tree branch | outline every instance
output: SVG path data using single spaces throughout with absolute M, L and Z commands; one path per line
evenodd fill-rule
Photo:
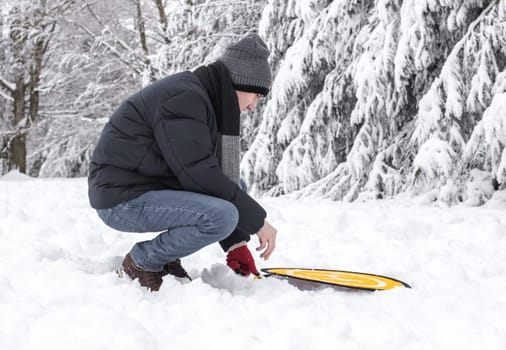
M 135 51 L 122 40 L 116 36 L 113 32 L 109 30 L 109 27 L 105 24 L 103 22 L 94 12 L 89 4 L 86 4 L 86 8 L 92 16 L 97 22 L 99 24 L 103 27 L 102 28 L 112 35 L 116 42 L 123 48 L 128 51 L 132 52 Z
M 11 83 L 6 80 L 1 76 L 0 77 L 0 86 L 2 87 L 10 93 L 13 94 L 15 90 L 15 85 Z
M 168 21 L 167 16 L 165 10 L 164 5 L 161 0 L 154 0 L 158 10 L 162 33 L 160 33 L 165 43 L 165 44 L 169 45 L 171 44 L 171 40 L 167 37 Z
M 122 57 L 125 55 L 121 55 L 116 48 L 104 40 L 99 39 L 93 32 L 83 25 L 75 21 L 69 20 L 67 18 L 67 22 L 75 25 L 79 27 L 80 28 L 95 41 L 106 48 L 107 50 L 121 62 L 132 69 L 136 74 L 140 74 L 141 72 L 138 67 L 135 67 L 132 63 Z

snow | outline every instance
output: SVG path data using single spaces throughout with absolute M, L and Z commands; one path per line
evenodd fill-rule
M 470 180 L 467 184 L 466 189 L 466 195 L 467 199 L 465 203 L 472 206 L 482 205 L 484 203 L 493 195 L 494 191 L 492 176 L 488 172 L 477 170 L 479 169 L 473 169 L 470 173 Z
M 462 85 L 463 81 L 461 69 L 461 61 L 457 55 L 458 51 L 454 50 L 447 60 L 441 71 L 441 78 L 443 82 L 446 94 L 445 112 L 445 116 L 451 116 L 459 120 L 461 119 L 463 113 L 464 101 L 462 94 Z
M 492 174 L 496 177 L 498 181 L 502 183 L 506 177 L 506 153 L 505 149 L 506 141 L 506 118 L 503 111 L 506 109 L 506 91 L 495 95 L 490 105 L 484 112 L 483 117 L 478 123 L 474 130 L 470 140 L 467 144 L 464 155 L 465 159 L 472 159 L 475 153 L 479 153 L 480 148 L 485 150 L 483 151 L 491 161 Z M 501 79 L 505 80 L 506 74 L 501 73 Z M 496 88 L 504 88 L 500 82 Z
M 17 182 L 22 181 L 29 181 L 31 178 L 25 174 L 22 173 L 17 170 L 13 170 L 0 177 L 1 180 L 4 181 L 13 181 Z
M 455 154 L 448 143 L 435 136 L 425 142 L 421 147 L 413 162 L 415 169 L 418 169 L 430 179 L 432 179 L 440 175 L 444 178 L 449 178 L 454 168 L 453 162 L 455 158 Z
M 224 254 L 216 244 L 182 260 L 194 281 L 185 283 L 166 277 L 159 293 L 151 293 L 128 279 L 120 279 L 113 271 L 133 243 L 154 236 L 120 233 L 106 227 L 88 205 L 86 179 L 32 179 L 12 173 L 0 178 L 0 348 L 5 349 L 237 349 L 308 349 L 477 349 L 506 349 L 506 271 L 504 265 L 506 258 L 506 191 L 497 192 L 483 207 L 455 206 L 450 208 L 417 204 L 417 199 L 406 196 L 390 200 L 347 203 L 322 200 L 304 201 L 281 198 L 264 198 L 260 200 L 268 212 L 268 219 L 279 230 L 278 247 L 268 262 L 257 260 L 258 267 L 310 267 L 358 271 L 382 274 L 406 281 L 414 288 L 379 292 L 348 292 L 326 288 L 314 291 L 302 291 L 284 281 L 270 278 L 255 280 L 235 276 L 224 264 Z M 254 237 L 249 248 L 255 248 L 258 243 Z

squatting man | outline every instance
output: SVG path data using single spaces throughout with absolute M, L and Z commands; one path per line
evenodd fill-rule
M 89 200 L 103 222 L 114 229 L 125 232 L 161 232 L 153 239 L 136 243 L 126 255 L 122 263 L 123 272 L 154 292 L 159 290 L 165 275 L 190 278 L 179 260 L 217 241 L 226 253 L 227 266 L 240 275 L 258 274 L 254 259 L 247 245 L 251 234 L 257 234 L 260 245 L 256 250 L 261 252 L 260 257 L 268 260 L 276 246 L 276 229 L 266 221 L 266 212 L 246 191 L 239 178 L 240 146 L 240 113 L 246 110 L 254 110 L 259 99 L 268 94 L 272 80 L 268 59 L 270 52 L 258 34 L 250 34 L 226 48 L 223 54 L 212 64 L 172 75 L 155 82 L 129 97 L 117 108 L 104 128 L 92 157 L 89 172 Z

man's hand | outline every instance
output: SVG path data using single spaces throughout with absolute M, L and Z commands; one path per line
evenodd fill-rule
M 261 245 L 255 250 L 258 251 L 264 250 L 263 251 L 260 256 L 260 257 L 268 260 L 275 248 L 276 242 L 276 238 L 277 230 L 266 221 L 265 221 L 264 225 L 257 233 L 258 238 Z

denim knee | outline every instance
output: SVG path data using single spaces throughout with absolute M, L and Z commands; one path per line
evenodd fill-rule
M 235 229 L 238 223 L 239 217 L 239 213 L 236 207 L 232 203 L 221 199 L 216 201 L 209 207 L 205 216 L 206 216 L 207 221 L 204 228 L 207 232 L 218 235 L 223 238 L 229 236 Z
M 224 225 L 225 226 L 224 230 L 228 233 L 225 237 L 226 237 L 230 234 L 236 229 L 239 219 L 239 212 L 237 208 L 232 203 L 228 202 L 228 207 L 226 211 L 226 215 L 224 215 L 225 222 Z

